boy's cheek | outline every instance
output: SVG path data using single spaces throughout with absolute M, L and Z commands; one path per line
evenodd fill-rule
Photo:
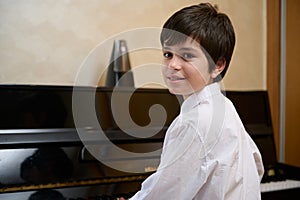
M 167 72 L 168 68 L 167 70 L 167 66 L 163 65 L 161 68 L 162 75 L 165 76 Z

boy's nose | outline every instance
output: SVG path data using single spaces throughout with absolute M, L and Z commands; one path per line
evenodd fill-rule
M 176 56 L 174 56 L 170 59 L 169 66 L 168 64 L 169 68 L 170 68 L 174 70 L 180 70 L 181 69 L 181 65 L 180 58 Z

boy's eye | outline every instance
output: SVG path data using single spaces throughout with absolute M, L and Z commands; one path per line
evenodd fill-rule
M 194 55 L 190 53 L 184 53 L 182 56 L 182 58 L 186 59 L 190 59 L 194 57 Z
M 163 52 L 163 56 L 166 58 L 170 58 L 174 55 L 172 53 L 168 52 Z

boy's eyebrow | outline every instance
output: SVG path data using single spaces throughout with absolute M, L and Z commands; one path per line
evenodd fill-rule
M 171 48 L 167 46 L 163 46 L 162 49 L 165 49 L 170 50 Z
M 178 50 L 180 51 L 195 51 L 198 50 L 192 47 L 183 47 Z M 172 48 L 168 46 L 164 46 L 163 49 L 169 50 L 173 49 Z
M 187 51 L 195 51 L 196 49 L 192 47 L 182 47 L 184 48 L 180 48 L 180 50 Z

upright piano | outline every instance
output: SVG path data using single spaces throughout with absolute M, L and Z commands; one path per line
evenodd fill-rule
M 155 171 L 159 161 L 164 135 L 169 124 L 179 112 L 181 99 L 170 94 L 167 90 L 123 88 L 117 89 L 109 88 L 33 85 L 0 85 L 0 94 L 0 199 L 10 200 L 63 199 L 75 200 L 86 199 L 115 199 L 119 196 L 130 197 L 139 189 L 142 181 Z
M 170 94 L 167 89 L 125 88 L 85 87 L 34 85 L 0 85 L 0 92 L 0 146 L 0 199 L 10 200 L 63 199 L 73 200 L 92 199 L 103 199 L 112 200 L 120 196 L 129 197 L 139 190 L 141 182 L 156 170 L 159 160 L 165 132 L 172 120 L 178 115 L 183 98 Z M 248 131 L 262 153 L 266 172 L 262 182 L 262 199 L 286 199 L 286 195 L 299 194 L 300 187 L 297 183 L 300 179 L 300 169 L 277 162 L 276 158 L 267 92 L 263 91 L 241 92 L 227 91 L 223 93 L 233 101 Z M 270 189 L 264 186 L 274 182 L 295 180 L 297 184 L 289 188 Z

